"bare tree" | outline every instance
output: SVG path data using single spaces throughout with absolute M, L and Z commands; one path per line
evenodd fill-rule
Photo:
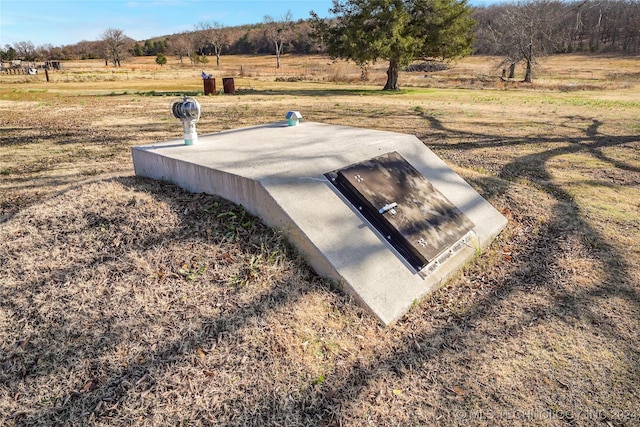
M 102 57 L 102 42 L 98 41 L 89 41 L 83 40 L 74 45 L 70 48 L 73 53 L 76 57 L 81 59 L 98 58 Z
M 36 49 L 34 45 L 31 41 L 21 41 L 13 44 L 13 47 L 16 53 L 17 58 L 27 61 L 33 61 L 36 59 L 37 53 Z
M 640 52 L 640 0 L 629 0 L 624 2 L 621 8 L 624 8 L 624 13 L 621 14 L 621 29 L 622 33 L 621 42 L 621 48 L 624 53 L 636 53 Z
M 284 43 L 288 42 L 293 29 L 292 14 L 288 10 L 284 17 L 276 19 L 268 15 L 264 17 L 264 22 L 266 26 L 265 35 L 273 44 L 274 42 L 276 57 L 276 68 L 280 69 L 280 58 Z
M 526 82 L 532 78 L 532 70 L 538 58 L 549 54 L 585 51 L 594 52 L 619 52 L 632 54 L 640 51 L 640 0 L 575 0 L 570 2 L 550 0 L 534 0 L 515 3 L 504 3 L 476 9 L 473 17 L 479 22 L 476 32 L 475 53 L 501 55 L 504 59 L 501 66 L 509 66 L 512 71 L 516 63 L 524 61 L 527 68 L 525 76 Z
M 207 22 L 202 22 L 196 26 L 197 31 L 199 32 L 202 40 L 202 49 L 209 49 L 216 57 L 216 62 L 217 68 L 220 68 L 221 60 L 221 53 L 228 43 L 228 38 L 223 25 L 216 21 L 212 21 L 211 23 Z
M 194 26 L 194 31 L 189 34 L 189 38 L 192 44 L 192 50 L 190 56 L 191 64 L 204 63 L 208 62 L 208 57 L 207 59 L 206 54 L 210 44 L 209 39 L 209 35 L 207 29 L 202 29 L 203 25 L 206 28 L 208 24 L 204 23 L 201 23 Z
M 193 51 L 197 53 L 197 55 L 201 55 L 205 54 L 208 44 L 209 43 L 207 39 L 208 35 L 206 29 L 200 28 L 209 24 L 202 23 L 194 25 L 194 30 L 191 34 L 191 39 L 193 47 Z
M 101 40 L 105 62 L 110 60 L 114 66 L 121 66 L 121 61 L 124 60 L 128 52 L 128 48 L 133 42 L 133 40 L 127 37 L 122 30 L 109 28 L 102 34 Z
M 573 0 L 555 3 L 557 7 L 553 17 L 545 22 L 548 27 L 544 34 L 552 35 L 553 43 L 547 46 L 548 53 L 595 52 L 617 52 L 632 54 L 640 52 L 640 0 Z M 504 55 L 506 41 L 512 33 L 504 26 L 510 23 L 503 16 L 512 10 L 525 5 L 537 8 L 534 14 L 540 17 L 545 17 L 545 2 L 511 4 L 507 3 L 494 4 L 489 6 L 476 8 L 473 16 L 478 23 L 473 51 L 480 54 Z M 506 55 L 503 65 L 511 63 Z
M 181 33 L 172 35 L 169 39 L 169 44 L 171 52 L 180 60 L 181 65 L 184 65 L 183 59 L 186 57 L 191 59 L 194 46 L 192 33 Z
M 50 44 L 45 44 L 37 47 L 37 57 L 42 60 L 64 59 L 58 56 L 61 49 L 55 47 Z
M 640 47 L 640 0 L 618 0 L 616 1 L 586 1 L 584 7 L 579 10 L 575 19 L 575 38 L 581 46 L 588 40 L 587 46 L 590 51 L 615 51 L 627 53 L 636 53 Z
M 561 34 L 558 30 L 558 20 L 567 15 L 560 0 L 534 0 L 526 2 L 521 2 L 501 7 L 500 14 L 496 17 L 495 22 L 491 29 L 498 51 L 504 58 L 503 64 L 508 64 L 510 68 L 509 76 L 513 78 L 513 71 L 517 62 L 524 61 L 526 70 L 523 82 L 532 82 L 533 68 L 536 64 L 539 57 L 545 56 L 556 51 L 561 43 Z

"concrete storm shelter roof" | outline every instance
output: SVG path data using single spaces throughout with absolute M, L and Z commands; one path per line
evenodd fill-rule
M 309 122 L 289 127 L 286 121 L 198 136 L 198 143 L 187 147 L 181 139 L 131 148 L 136 175 L 172 182 L 189 191 L 217 195 L 238 204 L 270 226 L 282 230 L 319 275 L 330 278 L 345 292 L 349 293 L 384 324 L 388 325 L 401 317 L 414 303 L 434 290 L 490 243 L 506 225 L 506 219 L 415 136 L 405 134 Z

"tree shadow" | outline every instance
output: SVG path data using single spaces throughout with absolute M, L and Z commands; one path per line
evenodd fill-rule
M 544 142 L 564 144 L 560 147 L 518 157 L 504 165 L 497 178 L 480 178 L 471 180 L 487 198 L 505 192 L 521 178 L 541 185 L 555 200 L 550 222 L 530 240 L 510 241 L 510 245 L 524 245 L 515 268 L 497 283 L 493 284 L 493 291 L 473 303 L 438 327 L 430 328 L 399 338 L 391 351 L 387 349 L 372 360 L 356 363 L 345 369 L 348 373 L 324 384 L 321 391 L 313 391 L 320 395 L 322 403 L 311 408 L 300 407 L 312 416 L 324 417 L 328 424 L 340 425 L 349 421 L 348 412 L 356 402 L 366 401 L 370 389 L 390 372 L 400 377 L 412 371 L 413 367 L 429 366 L 445 356 L 450 360 L 467 346 L 478 347 L 470 341 L 478 338 L 474 325 L 495 315 L 495 307 L 499 307 L 502 301 L 523 290 L 544 289 L 550 296 L 547 306 L 530 309 L 545 312 L 547 322 L 559 322 L 577 326 L 585 323 L 594 326 L 627 355 L 626 372 L 633 377 L 628 380 L 637 384 L 640 380 L 640 348 L 632 340 L 624 325 L 617 324 L 604 312 L 597 310 L 598 302 L 613 297 L 623 300 L 635 313 L 640 313 L 640 294 L 638 286 L 630 274 L 630 266 L 619 249 L 608 243 L 606 236 L 592 226 L 570 193 L 554 183 L 546 165 L 552 159 L 560 155 L 584 152 L 609 163 L 614 167 L 636 172 L 637 168 L 602 155 L 599 150 L 638 141 L 639 136 L 600 136 L 597 129 L 603 124 L 595 119 L 585 132 L 586 138 L 492 139 L 492 135 L 476 134 L 448 129 L 435 117 L 424 117 L 435 129 L 482 140 L 482 147 L 495 147 L 521 145 Z M 558 259 L 570 249 L 563 245 L 569 239 L 586 243 L 584 250 L 587 256 L 601 266 L 605 274 L 603 282 L 592 288 L 555 287 L 557 282 L 553 277 L 563 273 Z M 435 409 L 435 418 L 421 419 L 417 416 L 409 419 L 414 423 L 435 422 L 464 424 L 465 418 L 456 418 L 454 411 L 447 408 L 452 402 L 442 398 L 442 406 Z M 573 407 L 569 399 L 560 399 L 555 410 L 559 418 L 571 423 L 571 417 L 586 409 Z M 509 325 L 509 335 L 523 334 L 531 325 L 531 317 L 524 313 Z M 616 409 L 599 405 L 599 422 L 625 423 L 614 415 Z M 479 146 L 470 142 L 451 145 L 435 144 L 437 150 L 473 150 Z M 471 402 L 460 397 L 458 407 L 467 408 Z M 305 395 L 300 402 L 315 401 L 311 395 Z M 496 324 L 495 336 L 503 335 L 504 331 Z M 481 275 L 481 270 L 471 267 L 470 272 Z M 482 338 L 488 348 L 490 344 L 489 338 Z M 455 396 L 451 383 L 448 391 Z M 496 407 L 501 406 L 499 400 L 495 400 Z M 496 408 L 484 408 L 487 413 Z M 435 347 L 431 343 L 445 343 Z M 442 389 L 442 383 L 433 385 Z
M 386 333 L 392 335 L 390 348 L 376 349 L 374 359 L 357 361 L 341 367 L 322 381 L 295 394 L 274 393 L 255 399 L 230 400 L 226 403 L 240 410 L 240 417 L 230 424 L 276 424 L 337 425 L 363 422 L 353 418 L 354 408 L 370 399 L 369 395 L 382 379 L 423 375 L 440 395 L 435 400 L 440 404 L 427 415 L 409 414 L 409 421 L 415 424 L 426 423 L 462 424 L 451 408 L 474 407 L 473 401 L 448 401 L 443 395 L 456 395 L 451 378 L 429 373 L 429 366 L 442 359 L 464 363 L 460 355 L 465 348 L 492 348 L 491 339 L 506 333 L 515 338 L 530 329 L 532 322 L 558 322 L 578 326 L 585 323 L 594 325 L 628 356 L 627 370 L 636 385 L 640 380 L 640 351 L 627 332 L 596 308 L 598 301 L 614 296 L 640 311 L 640 296 L 624 254 L 590 223 L 572 196 L 560 186 L 554 183 L 547 167 L 549 161 L 564 154 L 587 153 L 618 168 L 637 173 L 637 167 L 604 156 L 599 150 L 638 141 L 636 136 L 604 137 L 597 132 L 602 123 L 594 121 L 582 138 L 559 138 L 511 139 L 485 134 L 463 133 L 467 138 L 480 140 L 482 147 L 516 146 L 538 142 L 563 144 L 556 148 L 517 157 L 503 166 L 496 177 L 473 178 L 472 182 L 486 198 L 504 197 L 521 178 L 537 183 L 554 199 L 549 222 L 528 234 L 512 233 L 505 243 L 518 248 L 519 254 L 505 274 L 487 285 L 490 289 L 459 311 L 435 318 L 431 326 L 407 333 L 413 320 L 422 315 L 418 309 Z M 96 365 L 94 378 L 76 390 L 69 390 L 50 404 L 13 413 L 8 421 L 20 425 L 83 425 L 92 413 L 107 420 L 118 411 L 118 403 L 149 391 L 154 385 L 154 375 L 187 358 L 199 348 L 219 345 L 239 330 L 253 327 L 269 313 L 282 308 L 327 285 L 307 271 L 305 284 L 295 284 L 287 277 L 242 303 L 227 307 L 218 315 L 203 319 L 196 330 L 185 332 L 177 339 L 162 343 L 146 353 L 144 359 L 120 367 Z M 19 286 L 0 288 L 0 306 L 5 313 L 20 313 L 39 325 L 38 337 L 17 337 L 16 343 L 4 343 L 3 365 L 2 384 L 12 393 L 18 393 L 25 381 L 57 374 L 61 368 L 71 369 L 61 360 L 44 362 L 48 352 L 40 346 L 51 343 L 49 337 L 68 334 L 82 336 L 83 330 L 60 332 L 69 325 L 50 323 L 36 311 L 15 303 L 17 293 L 27 290 L 36 296 L 39 288 L 53 284 L 61 286 L 75 278 L 76 271 L 88 265 L 95 271 L 126 254 L 114 245 L 113 250 L 46 273 Z M 199 209 L 189 210 L 198 197 L 161 183 L 117 177 L 116 182 L 130 190 L 147 192 L 158 202 L 171 204 L 175 212 L 186 212 L 183 223 L 171 234 L 158 233 L 138 236 L 134 248 L 142 252 L 158 249 L 167 240 L 198 243 L 209 242 L 206 231 L 208 216 Z M 557 274 L 565 274 L 558 257 L 573 250 L 565 245 L 568 240 L 585 243 L 581 250 L 602 267 L 604 278 L 601 284 L 592 288 L 575 289 L 558 286 Z M 506 325 L 491 321 L 502 302 L 522 292 L 544 290 L 549 297 L 545 306 L 531 307 Z M 115 318 L 100 320 L 93 334 L 96 340 L 92 355 L 97 360 L 128 334 Z M 257 226 L 240 237 L 249 255 L 259 254 L 265 242 L 252 242 L 250 235 L 277 233 Z M 208 215 L 218 218 L 215 227 L 227 227 L 225 211 L 241 215 L 238 207 L 223 203 Z M 477 149 L 478 145 L 469 142 L 452 145 L 442 144 L 429 145 L 439 151 Z M 83 351 L 83 340 L 60 343 L 67 357 Z M 89 221 L 90 226 L 136 227 L 96 216 Z M 451 134 L 461 134 L 445 126 L 434 117 L 425 117 L 433 128 Z M 468 266 L 467 273 L 473 282 L 482 278 L 482 266 Z M 215 424 L 216 409 L 197 420 L 201 425 Z M 278 246 L 289 258 L 299 259 L 291 247 Z M 571 408 L 571 401 L 567 398 L 557 402 L 560 411 Z M 488 322 L 478 345 L 477 325 Z M 600 421 L 619 422 L 603 412 Z M 296 419 L 289 420 L 291 404 L 295 407 Z M 337 302 L 349 306 L 348 298 L 343 296 Z M 496 396 L 495 406 L 505 405 Z M 447 293 L 446 289 L 437 294 L 436 298 Z

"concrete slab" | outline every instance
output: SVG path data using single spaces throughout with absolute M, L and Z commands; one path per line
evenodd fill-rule
M 305 256 L 312 268 L 320 275 L 333 279 L 342 290 L 352 295 L 384 324 L 388 325 L 402 316 L 414 303 L 438 287 L 480 250 L 487 247 L 493 239 L 506 225 L 506 219 L 418 139 L 412 135 L 308 122 L 289 127 L 286 121 L 199 136 L 197 145 L 185 146 L 181 139 L 131 148 L 136 175 L 172 182 L 190 191 L 217 195 L 244 206 L 247 211 L 259 217 L 268 225 L 282 230 Z M 393 151 L 397 152 L 425 177 L 474 223 L 474 228 L 457 247 L 420 272 L 415 271 L 357 211 L 334 188 L 323 174 Z

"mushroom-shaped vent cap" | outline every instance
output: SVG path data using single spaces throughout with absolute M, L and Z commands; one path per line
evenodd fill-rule
M 182 120 L 191 120 L 196 121 L 200 118 L 201 109 L 200 105 L 196 99 L 185 96 L 182 100 L 175 102 L 172 106 L 172 112 L 175 117 Z

